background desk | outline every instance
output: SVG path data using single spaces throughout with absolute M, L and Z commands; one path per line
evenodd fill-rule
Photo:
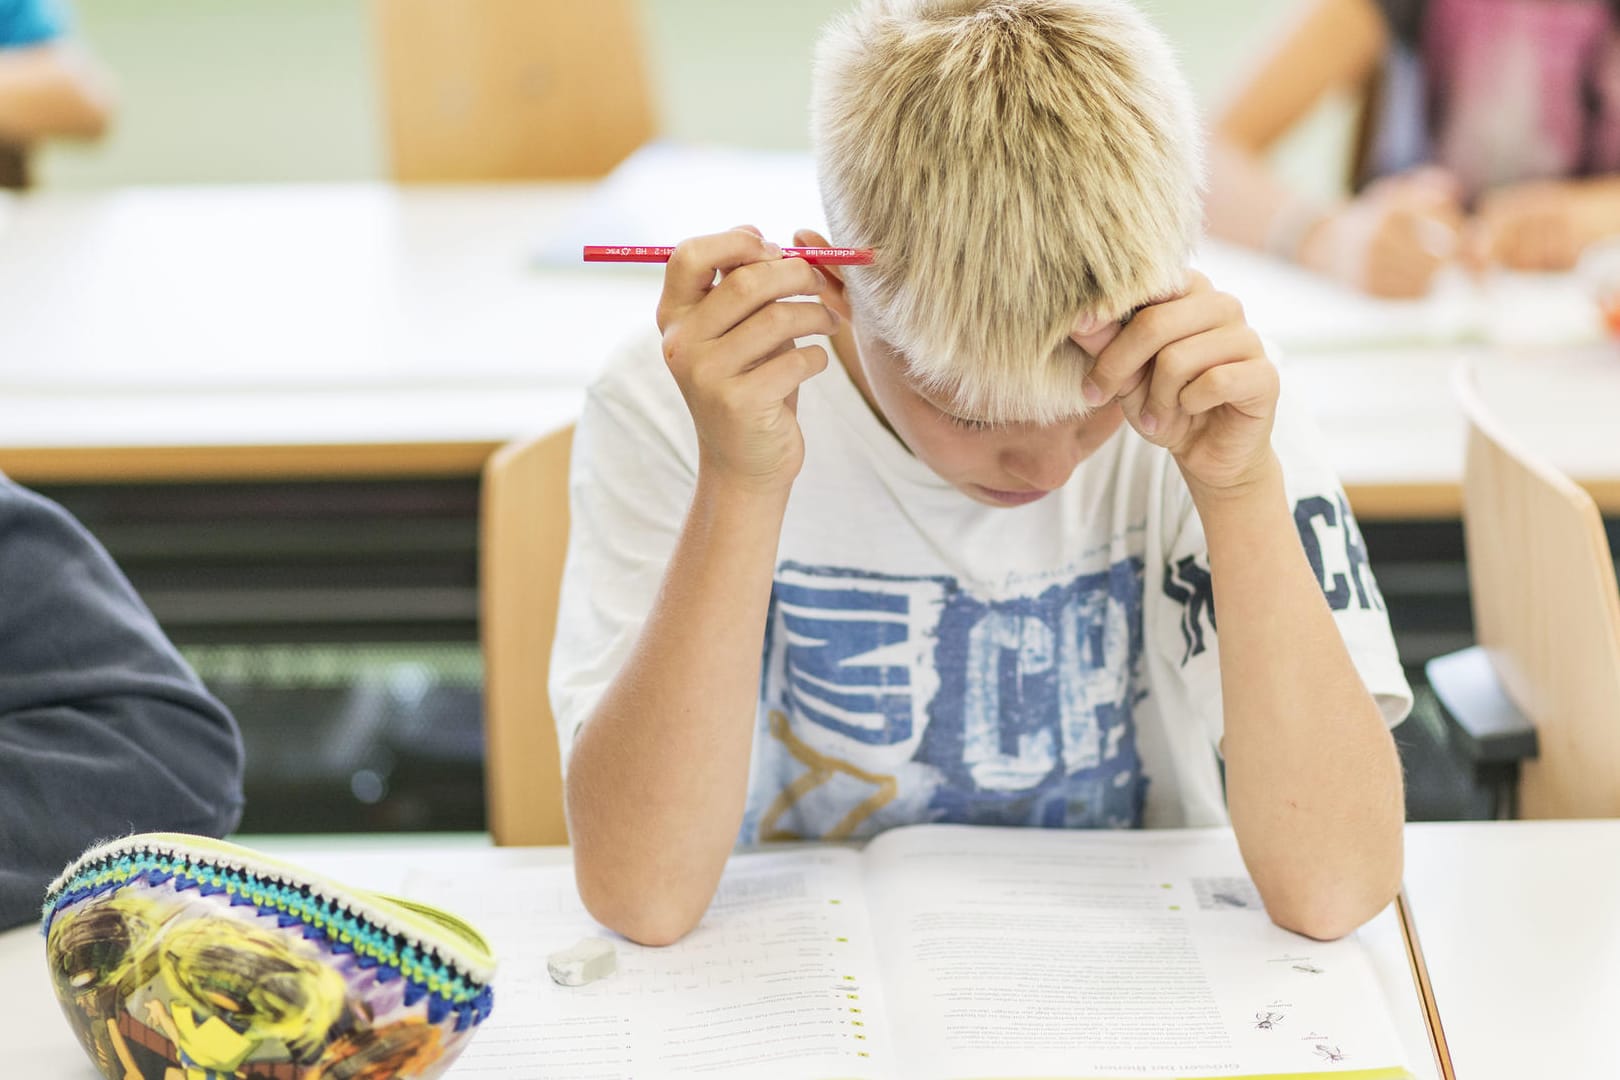
M 1513 1080 L 1609 1076 L 1613 1068 L 1612 1021 L 1620 1012 L 1620 821 L 1611 822 L 1415 824 L 1407 829 L 1407 884 L 1459 1078 L 1463 1080 Z M 89 1080 L 94 1076 L 56 1007 L 44 970 L 42 940 L 32 927 L 0 934 L 0 1017 L 4 1017 L 8 1073 L 36 1080 Z M 345 838 L 256 843 L 359 886 L 396 889 L 410 866 L 431 858 L 446 866 L 519 865 L 564 860 L 566 849 L 492 849 L 481 837 L 438 840 L 357 841 Z M 1409 993 L 1403 969 L 1381 970 L 1388 994 Z M 1414 1054 L 1423 1052 L 1421 1027 L 1408 1023 L 1403 1031 Z
M 516 436 L 545 430 L 577 413 L 580 389 L 631 311 L 649 311 L 648 283 L 614 274 L 540 274 L 530 267 L 534 246 L 581 196 L 578 185 L 401 190 L 379 185 L 140 190 L 95 194 L 41 194 L 18 199 L 9 225 L 0 225 L 0 296 L 7 298 L 0 340 L 0 469 L 30 483 L 475 474 L 492 448 Z

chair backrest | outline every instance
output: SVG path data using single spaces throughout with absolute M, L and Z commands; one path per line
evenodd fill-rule
M 1525 818 L 1620 817 L 1620 591 L 1601 516 L 1589 495 L 1561 473 L 1530 455 L 1506 436 L 1475 391 L 1471 367 L 1459 366 L 1454 382 L 1468 425 L 1464 494 L 1466 548 L 1476 634 L 1507 694 L 1536 726 L 1539 754 L 1521 768 L 1519 810 Z
M 635 0 L 373 0 L 372 6 L 394 179 L 407 183 L 600 177 L 654 134 L 655 124 Z
M 25 147 L 0 142 L 0 189 L 8 189 L 21 190 L 29 187 L 31 178 L 28 153 Z
M 491 458 L 484 468 L 480 525 L 480 582 L 486 745 L 486 800 L 490 829 L 497 845 L 567 844 L 558 743 L 548 696 L 548 676 L 569 527 L 568 478 L 573 426 L 551 434 L 505 447 Z

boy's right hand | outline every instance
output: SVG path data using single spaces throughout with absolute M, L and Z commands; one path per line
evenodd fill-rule
M 663 336 L 663 354 L 692 415 L 700 446 L 700 477 L 757 494 L 786 493 L 803 465 L 803 441 L 796 417 L 797 390 L 804 381 L 827 367 L 828 353 L 820 346 L 795 347 L 796 337 L 831 334 L 839 323 L 836 315 L 820 301 L 789 299 L 821 295 L 827 283 L 820 272 L 801 259 L 784 259 L 779 246 L 764 241 L 756 229 L 744 227 L 679 243 L 667 266 L 656 319 Z

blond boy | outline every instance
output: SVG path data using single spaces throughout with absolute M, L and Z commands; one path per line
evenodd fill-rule
M 674 942 L 701 918 L 735 841 L 849 837 L 921 820 L 1079 828 L 1231 823 L 1273 919 L 1323 939 L 1347 933 L 1390 900 L 1401 874 L 1402 787 L 1388 726 L 1410 701 L 1360 538 L 1337 484 L 1279 400 L 1279 375 L 1236 301 L 1186 266 L 1198 229 L 1199 138 L 1189 97 L 1164 43 L 1125 0 L 868 0 L 825 34 L 816 63 L 815 145 L 827 217 L 838 243 L 878 248 L 874 267 L 819 272 L 745 228 L 684 242 L 669 265 L 657 317 L 663 343 L 629 351 L 594 387 L 575 442 L 574 524 L 552 677 L 580 894 L 598 920 L 640 942 Z

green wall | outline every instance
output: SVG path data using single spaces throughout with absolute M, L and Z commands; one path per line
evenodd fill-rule
M 151 183 L 380 179 L 386 172 L 366 0 L 76 0 L 79 30 L 119 79 L 121 111 L 114 133 L 95 147 L 53 146 L 40 155 L 39 180 L 46 186 L 94 186 Z M 817 27 L 848 0 L 641 0 L 663 125 L 672 137 L 766 147 L 805 146 L 810 51 Z M 1178 45 L 1191 81 L 1208 103 L 1213 101 L 1298 0 L 1159 0 L 1145 5 Z M 1314 187 L 1330 186 L 1340 172 L 1344 123 L 1341 108 L 1310 128 L 1286 153 L 1289 170 Z

